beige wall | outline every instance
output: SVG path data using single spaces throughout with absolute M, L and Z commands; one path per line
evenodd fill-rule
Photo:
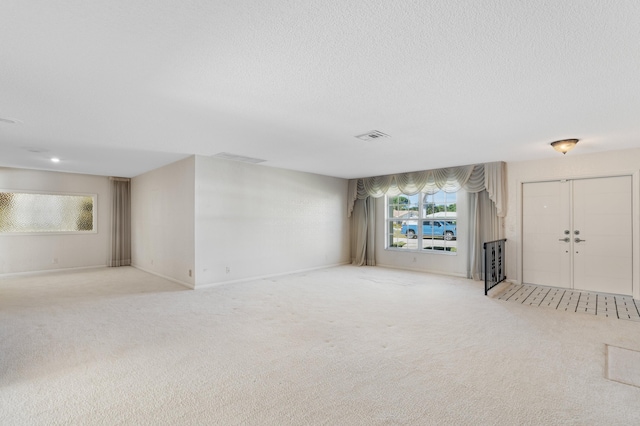
M 171 279 L 193 288 L 299 271 L 349 262 L 349 222 L 346 215 L 347 180 L 198 156 L 194 156 L 136 177 L 132 181 L 132 258 L 134 266 Z
M 194 259 L 195 255 L 194 232 L 194 191 L 195 157 L 182 160 L 133 178 L 131 183 L 132 201 L 132 264 L 136 267 L 173 280 L 192 288 L 195 284 Z
M 347 180 L 202 157 L 191 157 L 132 179 L 132 259 L 135 266 L 194 287 L 278 274 L 349 262 L 349 222 L 346 216 Z M 0 189 L 98 194 L 98 233 L 86 235 L 0 235 L 0 274 L 106 265 L 109 243 L 109 182 L 107 177 L 6 168 L 0 168 Z M 638 179 L 640 164 L 640 149 L 593 154 L 580 155 L 575 151 L 551 159 L 507 163 L 508 211 L 505 221 L 505 235 L 507 239 L 507 275 L 511 281 L 521 282 L 521 183 L 534 181 L 634 174 L 634 297 L 640 299 L 639 273 L 640 269 L 640 186 Z M 381 198 L 377 206 L 378 227 L 377 258 L 380 265 L 462 276 L 466 275 L 466 239 L 460 239 L 458 256 L 432 253 L 407 254 L 384 250 L 384 206 Z M 465 231 L 462 220 L 459 224 L 461 236 Z
M 640 267 L 639 233 L 640 225 L 638 201 L 640 197 L 638 181 L 638 173 L 640 169 L 640 149 L 607 152 L 595 154 L 578 155 L 579 145 L 575 151 L 551 159 L 521 162 L 513 162 L 507 163 L 508 194 L 508 211 L 505 220 L 505 235 L 507 239 L 507 264 L 506 273 L 510 281 L 521 282 L 522 277 L 521 234 L 521 219 L 522 215 L 521 206 L 521 183 L 550 180 L 627 175 L 633 175 L 634 237 L 634 298 L 640 299 L 639 277 Z
M 18 190 L 39 192 L 93 194 L 97 194 L 97 233 L 85 234 L 17 235 L 0 235 L 0 274 L 4 274 L 103 266 L 107 265 L 109 243 L 110 213 L 109 205 L 110 189 L 108 177 L 10 168 L 0 168 L 0 190 Z
M 317 268 L 349 262 L 349 221 L 346 215 L 347 190 L 348 180 L 199 156 L 196 157 L 195 204 L 196 287 Z

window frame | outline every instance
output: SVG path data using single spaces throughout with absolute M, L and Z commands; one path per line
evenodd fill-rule
M 87 197 L 92 197 L 92 230 L 62 231 L 31 231 L 9 232 L 4 232 L 0 230 L 0 237 L 5 236 L 24 236 L 63 235 L 81 235 L 98 234 L 98 194 L 94 193 L 63 192 L 57 191 L 26 190 L 20 189 L 8 189 L 0 188 L 0 193 L 28 194 L 39 195 Z
M 457 208 L 459 204 L 457 193 L 447 192 L 441 190 L 436 193 L 421 192 L 413 195 L 409 195 L 402 193 L 394 195 L 385 195 L 385 250 L 401 252 L 422 253 L 431 253 L 449 255 L 457 255 L 458 251 L 458 213 Z M 415 238 L 416 242 L 416 248 L 404 247 L 411 239 L 402 234 L 406 240 L 404 245 L 401 247 L 392 246 L 402 241 L 394 242 L 397 230 L 393 229 L 393 224 L 405 224 L 410 221 L 415 223 L 417 233 Z M 413 203 L 409 202 L 409 208 L 408 212 L 414 212 L 415 215 L 411 214 L 406 218 L 393 217 L 391 213 L 392 199 L 403 196 L 410 199 L 417 196 L 417 203 Z M 427 204 L 450 206 L 452 204 L 456 204 L 455 218 L 446 218 L 427 217 Z M 446 240 L 445 235 L 447 226 L 451 221 L 455 222 L 455 236 L 450 240 Z M 429 196 L 434 198 L 440 193 L 444 194 L 444 203 L 437 204 L 432 202 L 427 202 Z M 443 231 L 442 236 L 434 233 L 435 223 L 436 222 L 444 222 L 445 229 Z M 428 245 L 432 248 L 425 247 L 425 242 L 428 244 L 441 238 L 442 243 L 442 249 L 435 249 L 433 244 Z M 425 223 L 431 222 L 430 228 L 432 232 L 428 235 L 423 234 Z M 456 196 L 453 200 L 447 200 L 447 197 L 453 194 Z M 451 241 L 455 241 L 455 245 L 450 245 Z M 414 225 L 414 223 L 410 223 L 409 226 Z M 438 223 L 438 227 L 443 225 Z

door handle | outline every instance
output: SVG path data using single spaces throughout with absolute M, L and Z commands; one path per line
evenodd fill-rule
M 575 243 L 584 242 L 587 240 L 581 239 L 577 237 L 577 238 L 574 239 Z
M 560 239 L 557 241 L 562 241 L 567 243 L 570 242 L 570 238 L 569 237 L 565 237 L 565 238 Z

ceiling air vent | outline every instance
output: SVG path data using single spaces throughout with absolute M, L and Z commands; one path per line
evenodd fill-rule
M 222 152 L 211 156 L 217 158 L 234 161 L 249 163 L 256 164 L 266 162 L 267 160 L 260 159 L 243 156 L 224 152 Z
M 366 133 L 360 135 L 354 136 L 357 138 L 362 140 L 367 141 L 383 138 L 389 138 L 390 136 L 382 132 L 375 130 L 373 130 Z

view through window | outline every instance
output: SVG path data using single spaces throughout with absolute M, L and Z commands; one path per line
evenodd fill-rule
M 433 194 L 421 193 L 413 195 L 402 194 L 395 196 L 387 196 L 386 223 L 387 241 L 386 248 L 391 249 L 420 251 L 428 250 L 449 252 L 453 253 L 457 252 L 457 193 L 447 193 L 440 191 Z
M 0 192 L 0 233 L 28 233 L 95 232 L 95 196 L 89 195 L 54 194 L 10 192 Z

